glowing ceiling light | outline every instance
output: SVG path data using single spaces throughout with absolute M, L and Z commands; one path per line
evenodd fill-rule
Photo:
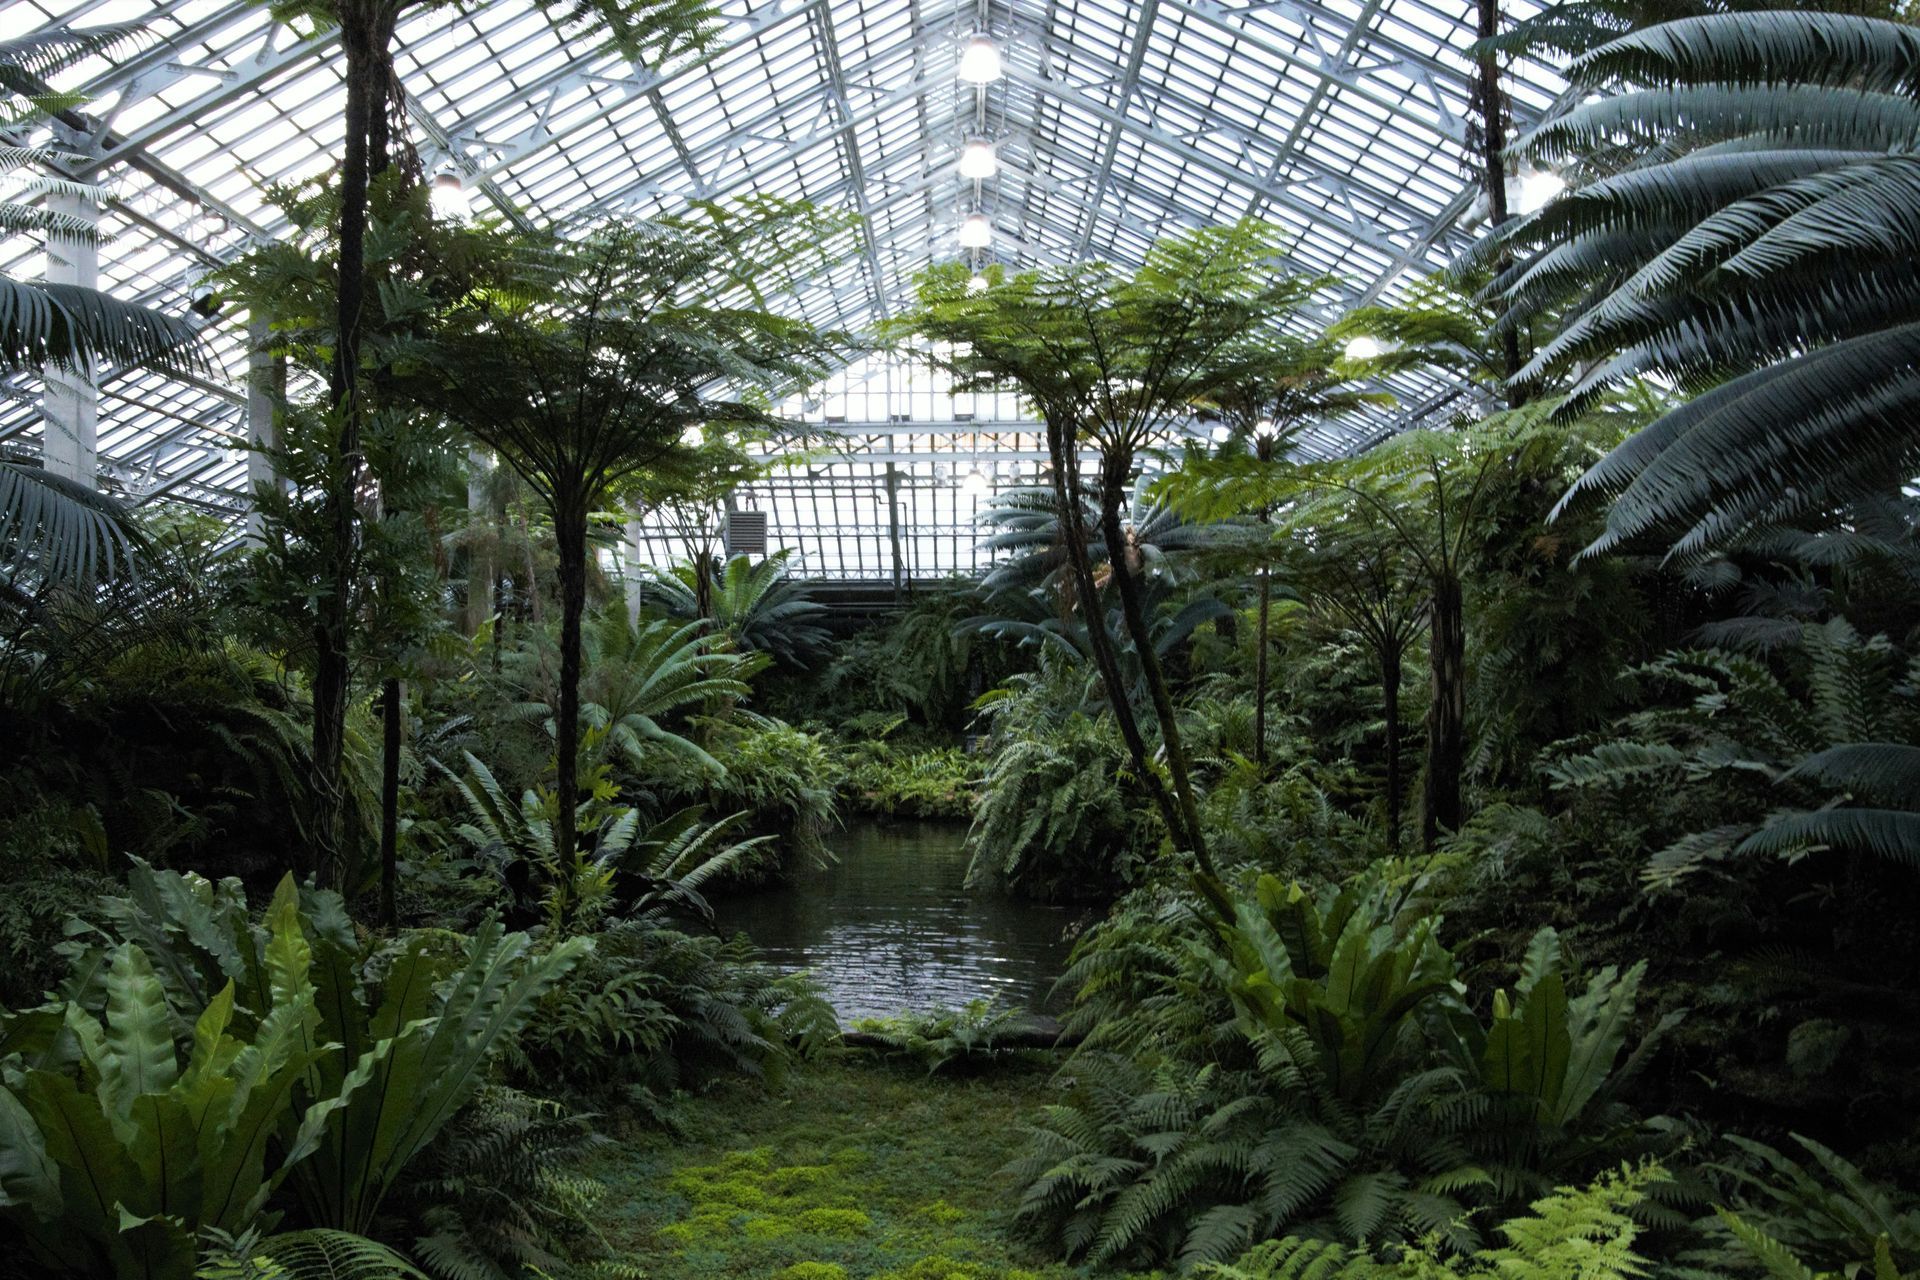
M 1359 335 L 1349 341 L 1345 347 L 1344 352 L 1346 359 L 1354 361 L 1362 361 L 1374 359 L 1381 355 L 1383 349 L 1378 341 L 1368 335 Z
M 984 249 L 991 245 L 993 237 L 993 229 L 990 221 L 984 213 L 975 212 L 967 216 L 959 228 L 958 241 L 962 247 L 972 249 Z
M 705 430 L 699 425 L 690 425 L 682 430 L 680 437 L 680 443 L 684 446 L 691 448 L 701 447 L 706 441 Z
M 1224 424 L 1216 424 L 1211 429 L 1209 435 L 1212 442 L 1218 444 L 1226 443 L 1231 437 L 1232 433 L 1230 428 Z
M 1277 423 L 1271 419 L 1261 419 L 1254 425 L 1254 435 L 1261 440 L 1270 440 L 1277 434 Z
M 988 477 L 976 466 L 964 478 L 961 485 L 962 491 L 972 497 L 977 498 L 985 495 L 990 487 Z
M 1564 178 L 1550 170 L 1535 169 L 1524 173 L 1519 180 L 1515 212 L 1524 215 L 1530 214 L 1544 207 L 1566 190 L 1567 184 Z
M 998 167 L 997 155 L 993 143 L 984 139 L 972 139 L 966 143 L 959 160 L 958 171 L 963 178 L 978 180 L 990 179 L 997 173 Z
M 470 215 L 470 201 L 460 174 L 454 167 L 448 165 L 434 177 L 430 198 L 432 210 L 437 217 L 453 220 L 463 220 Z
M 984 34 L 975 34 L 968 42 L 962 54 L 959 64 L 958 75 L 960 80 L 979 85 L 985 85 L 1001 78 L 1003 70 L 1000 52 L 993 40 Z
M 989 287 L 989 281 L 983 273 L 976 271 L 969 277 L 966 287 L 967 294 L 977 294 L 985 292 Z

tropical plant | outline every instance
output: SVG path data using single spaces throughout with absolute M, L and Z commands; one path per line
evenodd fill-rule
M 1914 289 L 1898 267 L 1911 256 L 1920 113 L 1912 97 L 1920 78 L 1920 41 L 1905 23 L 1834 13 L 1744 12 L 1687 17 L 1630 32 L 1575 59 L 1566 74 L 1588 100 L 1515 140 L 1514 151 L 1539 163 L 1586 155 L 1581 183 L 1533 215 L 1511 222 L 1489 242 L 1517 259 L 1493 284 L 1508 326 L 1565 306 L 1574 315 L 1518 374 L 1522 385 L 1541 385 L 1577 367 L 1564 412 L 1572 412 L 1625 377 L 1657 373 L 1696 394 L 1593 465 L 1567 496 L 1610 495 L 1606 527 L 1588 550 L 1601 551 L 1658 534 L 1677 555 L 1695 556 L 1754 527 L 1900 486 L 1920 461 L 1920 436 L 1914 432 L 1912 358 L 1920 348 Z
M 21 281 L 0 274 L 0 369 L 8 373 L 51 366 L 76 372 L 104 362 L 181 368 L 193 363 L 194 328 L 185 320 L 121 301 L 94 289 L 59 283 Z M 159 39 L 153 30 L 133 23 L 89 28 L 54 27 L 34 34 L 0 40 L 0 117 L 10 128 L 50 121 L 63 128 L 90 128 L 74 110 L 83 100 L 50 90 L 48 79 L 91 58 L 123 56 Z M 37 233 L 86 241 L 97 237 L 92 221 L 65 212 L 38 198 L 51 195 L 79 201 L 104 202 L 103 190 L 57 175 L 60 163 L 82 159 L 58 146 L 9 145 L 0 154 L 0 179 L 16 179 L 0 192 L 0 225 L 8 234 Z M 19 180 L 14 175 L 36 172 L 41 175 Z
M 1498 1224 L 1506 1244 L 1463 1254 L 1447 1253 L 1430 1240 L 1396 1250 L 1383 1259 L 1372 1250 L 1352 1248 L 1330 1240 L 1291 1236 L 1256 1246 L 1230 1264 L 1206 1264 L 1196 1274 L 1216 1280 L 1464 1280 L 1468 1277 L 1499 1277 L 1503 1280 L 1639 1280 L 1652 1272 L 1651 1260 L 1634 1248 L 1643 1230 L 1634 1213 L 1665 1175 L 1658 1165 L 1644 1164 L 1603 1175 L 1584 1188 L 1561 1187 L 1535 1201 L 1526 1213 Z
M 887 1055 L 909 1056 L 925 1066 L 930 1076 L 954 1069 L 975 1069 L 992 1065 L 1033 1044 L 1031 1019 L 1021 1010 L 996 1005 L 992 1000 L 976 999 L 962 1007 L 893 1017 L 860 1019 L 852 1026 L 859 1047 Z
M 352 1233 L 328 1229 L 307 1229 L 262 1236 L 256 1229 L 236 1234 L 210 1229 L 204 1232 L 205 1245 L 193 1280 L 427 1280 L 426 1275 L 390 1247 Z
M 710 621 L 716 633 L 736 649 L 766 653 L 791 667 L 810 667 L 824 654 L 830 635 L 821 624 L 826 612 L 789 573 L 790 550 L 781 549 L 766 556 L 756 564 L 744 554 L 729 557 L 723 566 L 708 568 L 709 580 L 704 592 L 706 611 L 701 611 L 702 592 L 698 584 L 696 563 L 683 563 L 666 570 L 650 570 L 654 591 L 674 615 Z
M 1858 1167 L 1818 1141 L 1796 1134 L 1792 1140 L 1811 1158 L 1811 1166 L 1761 1142 L 1729 1134 L 1727 1140 L 1745 1159 L 1717 1161 L 1713 1169 L 1730 1180 L 1729 1206 L 1719 1216 L 1739 1242 L 1761 1255 L 1790 1253 L 1806 1266 L 1825 1272 L 1853 1274 L 1882 1251 L 1910 1272 L 1920 1257 L 1920 1208 L 1910 1196 L 1875 1183 Z
M 1129 545 L 1122 516 L 1145 450 L 1162 443 L 1172 428 L 1269 323 L 1298 305 L 1295 282 L 1269 269 L 1278 247 L 1272 227 L 1255 219 L 1157 240 L 1131 275 L 1097 263 L 996 277 L 985 291 L 968 288 L 969 272 L 962 262 L 937 266 L 921 275 L 918 308 L 895 326 L 945 344 L 950 365 L 965 385 L 1017 387 L 1040 412 L 1048 441 L 1056 518 L 1073 525 L 1063 543 L 1078 601 L 1100 598 L 1084 523 L 1091 495 L 1126 636 L 1131 639 L 1158 726 L 1164 767 L 1149 751 L 1110 637 L 1101 625 L 1087 628 L 1090 647 L 1136 777 L 1159 809 L 1176 848 L 1193 858 L 1199 871 L 1215 879 L 1168 682 L 1157 656 L 1133 558 L 1119 549 Z M 1084 440 L 1100 452 L 1098 482 L 1090 496 L 1084 489 L 1079 458 Z
M 387 397 L 393 379 L 366 377 L 363 343 L 368 332 L 396 319 L 387 309 L 397 302 L 401 329 L 413 329 L 429 309 L 412 273 L 368 253 L 374 192 L 384 183 L 391 193 L 397 175 L 421 204 L 418 163 L 406 139 L 393 131 L 403 103 L 392 51 L 394 35 L 406 11 L 439 7 L 445 0 L 277 0 L 271 7 L 280 20 L 298 18 L 315 29 L 337 29 L 343 58 L 343 138 L 328 235 L 332 252 L 331 289 L 305 297 L 298 321 L 321 338 L 308 351 L 323 366 L 326 383 L 326 432 L 317 440 L 320 475 L 316 550 L 323 574 L 315 605 L 313 757 L 321 806 L 321 871 L 337 872 L 335 798 L 341 794 L 349 695 L 353 596 L 362 531 L 359 501 L 365 452 L 362 437 L 370 415 L 396 402 Z M 707 49 L 718 35 L 717 17 L 707 0 L 542 0 L 537 6 L 562 33 L 597 32 L 624 57 L 668 62 Z M 276 303 L 257 312 L 285 319 L 284 306 Z M 571 833 L 563 820 L 564 844 L 571 848 Z
M 558 803 L 554 826 L 557 858 L 564 865 L 573 861 L 581 732 L 580 695 L 589 529 L 594 515 L 627 479 L 669 460 L 688 431 L 713 423 L 779 424 L 768 407 L 774 393 L 818 376 L 832 343 L 810 325 L 753 308 L 803 267 L 820 262 L 841 221 L 786 202 L 759 201 L 733 206 L 705 204 L 646 226 L 606 223 L 563 238 L 551 237 L 512 249 L 513 289 L 469 292 L 443 316 L 438 336 L 417 351 L 416 395 L 496 451 L 540 497 L 553 517 L 559 552 L 560 668 L 555 724 Z
M 694 937 L 643 922 L 619 920 L 600 933 L 593 955 L 542 999 L 538 1014 L 519 1040 L 512 1059 L 516 1075 L 548 1087 L 558 1079 L 586 1093 L 620 1097 L 658 1115 L 675 1089 L 713 1084 L 725 1073 L 776 1080 L 791 1060 L 821 1051 L 839 1034 L 835 1014 L 803 975 L 783 974 L 760 960 L 746 938 Z
M 1689 702 L 1634 713 L 1617 724 L 1615 737 L 1551 761 L 1545 769 L 1557 787 L 1616 788 L 1654 784 L 1685 786 L 1697 799 L 1692 812 L 1716 820 L 1711 827 L 1696 826 L 1655 853 L 1647 866 L 1650 883 L 1669 887 L 1710 862 L 1757 854 L 1791 861 L 1829 849 L 1864 852 L 1906 863 L 1920 859 L 1920 814 L 1912 805 L 1920 789 L 1920 676 L 1884 636 L 1863 639 L 1847 620 L 1837 618 L 1820 625 L 1803 625 L 1796 651 L 1804 666 L 1798 678 L 1783 678 L 1762 658 L 1715 649 L 1675 651 L 1644 667 L 1641 674 L 1692 692 Z
M 265 1025 L 279 1001 L 290 1000 L 299 1012 L 294 1044 L 311 1052 L 298 1071 L 305 1100 L 281 1126 L 281 1140 L 307 1148 L 285 1184 L 307 1222 L 364 1234 L 408 1165 L 485 1083 L 488 1064 L 517 1035 L 544 993 L 594 947 L 591 939 L 571 938 L 537 954 L 525 934 L 508 934 L 490 920 L 470 938 L 419 932 L 372 953 L 359 941 L 337 893 L 297 890 L 290 875 L 282 879 L 262 924 L 253 922 L 240 883 L 154 869 L 136 862 L 129 873 L 129 895 L 102 904 L 102 923 L 76 940 L 68 997 L 86 1008 L 113 1007 L 112 958 L 129 943 L 143 952 L 158 988 L 191 1005 L 209 1004 L 228 983 L 234 984 L 231 1019 L 243 1034 Z
M 83 1275 L 191 1276 L 201 1229 L 243 1232 L 261 1220 L 269 1198 L 297 1165 L 318 1151 L 326 1126 L 368 1080 L 378 1055 L 327 1075 L 326 1086 L 316 1088 L 326 1060 L 342 1051 L 311 1036 L 320 1016 L 289 888 L 270 915 L 271 938 L 259 956 L 270 992 L 254 1009 L 251 1030 L 235 1036 L 236 986 L 230 978 L 192 1020 L 188 1060 L 178 1057 L 168 994 L 145 950 L 129 941 L 103 952 L 97 977 L 106 1000 L 103 1018 L 74 1001 L 67 1004 L 62 1028 L 78 1051 L 79 1072 L 44 1066 L 25 1070 L 0 1090 L 0 1215 L 47 1266 Z M 311 1090 L 296 1112 L 296 1084 Z
M 570 1113 L 561 1104 L 490 1084 L 466 1107 L 423 1154 L 395 1198 L 424 1231 L 412 1248 L 428 1271 L 444 1280 L 515 1280 L 536 1271 L 561 1272 L 582 1248 L 602 1251 L 594 1211 L 605 1190 L 601 1183 L 569 1168 L 606 1139 L 595 1132 L 586 1116 Z
M 710 920 L 712 913 L 699 889 L 708 881 L 739 872 L 773 839 L 770 835 L 731 841 L 724 838 L 749 816 L 744 810 L 714 823 L 703 823 L 704 806 L 688 806 L 643 829 L 641 810 L 612 802 L 611 785 L 602 780 L 579 808 L 577 828 L 588 835 L 569 864 L 559 863 L 552 814 L 559 800 L 552 793 L 526 790 L 516 803 L 478 758 L 466 752 L 467 775 L 448 774 L 468 810 L 469 820 L 457 828 L 483 866 L 507 888 L 522 912 L 532 904 L 523 900 L 538 894 L 548 923 L 576 930 L 587 929 L 611 912 L 651 921 L 677 910 Z

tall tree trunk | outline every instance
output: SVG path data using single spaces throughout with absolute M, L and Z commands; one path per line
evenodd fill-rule
M 1126 561 L 1126 541 L 1119 511 L 1125 498 L 1125 466 L 1109 470 L 1102 478 L 1101 519 L 1113 579 L 1120 595 L 1123 619 L 1138 655 L 1159 724 L 1162 744 L 1174 785 L 1174 792 L 1185 829 L 1185 841 L 1202 873 L 1217 879 L 1207 848 L 1169 688 L 1154 648 L 1137 581 Z
M 1399 698 L 1403 675 L 1403 648 L 1398 636 L 1389 639 L 1379 654 L 1381 670 L 1385 724 L 1387 839 L 1389 856 L 1398 856 L 1401 844 L 1404 794 Z
M 371 28 L 350 5 L 343 14 L 342 39 L 346 64 L 345 135 L 341 176 L 337 292 L 337 337 L 329 378 L 329 398 L 338 419 L 333 476 L 325 497 L 327 583 L 316 606 L 313 751 L 316 822 L 315 870 L 322 886 L 339 887 L 346 867 L 344 728 L 350 690 L 350 604 L 358 540 L 356 501 L 361 459 L 362 406 L 358 390 L 358 367 L 365 288 L 365 242 L 368 216 L 369 130 L 373 113 L 383 110 L 382 60 Z
M 1506 118 L 1505 96 L 1499 80 L 1498 55 L 1489 49 L 1478 56 L 1478 83 L 1476 96 L 1482 117 L 1482 158 L 1484 180 L 1489 203 L 1489 223 L 1496 229 L 1510 219 L 1506 187 Z M 1477 35 L 1481 41 L 1491 40 L 1500 33 L 1500 0 L 1477 0 Z M 1511 380 L 1523 365 L 1518 331 L 1510 325 L 1502 335 L 1502 358 L 1505 377 Z M 1510 401 L 1517 406 L 1521 398 L 1509 390 Z M 1511 260 L 1503 253 L 1498 261 L 1504 266 Z
M 1089 644 L 1113 715 L 1136 772 L 1177 844 L 1181 838 L 1181 816 L 1154 769 L 1130 700 L 1124 676 L 1111 643 L 1093 574 L 1082 517 L 1083 506 L 1078 479 L 1078 458 L 1065 429 L 1049 417 L 1046 427 L 1055 497 L 1064 550 L 1085 621 Z
M 1466 708 L 1464 650 L 1464 613 L 1462 587 L 1457 575 L 1447 573 L 1435 577 L 1431 610 L 1430 635 L 1432 693 L 1427 722 L 1427 775 L 1423 801 L 1422 828 L 1423 849 L 1432 852 L 1442 831 L 1457 831 L 1462 821 L 1461 779 L 1464 769 Z
M 585 507 L 563 510 L 556 503 L 555 532 L 558 554 L 557 576 L 561 600 L 559 703 L 556 719 L 557 807 L 554 844 L 560 882 L 555 888 L 560 898 L 560 917 L 563 922 L 571 918 L 572 865 L 577 836 L 579 725 L 579 686 L 582 662 L 582 621 L 586 602 L 588 513 Z
M 400 679 L 389 677 L 384 683 L 382 691 L 383 750 L 381 795 L 380 849 L 381 869 L 380 898 L 380 920 L 389 927 L 397 924 L 397 834 L 403 718 L 403 691 Z

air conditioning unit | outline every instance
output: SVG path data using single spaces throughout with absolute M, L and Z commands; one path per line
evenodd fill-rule
M 724 538 L 727 556 L 744 555 L 763 558 L 767 553 L 767 515 L 763 511 L 736 510 L 726 513 Z

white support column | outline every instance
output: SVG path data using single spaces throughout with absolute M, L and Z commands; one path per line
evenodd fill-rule
M 270 331 L 265 321 L 253 320 L 248 325 L 249 365 L 246 412 L 247 434 L 251 450 L 246 458 L 249 505 L 245 528 L 248 540 L 257 541 L 263 533 L 263 522 L 252 497 L 263 487 L 280 485 L 281 479 L 271 456 L 260 450 L 276 448 L 280 444 L 278 412 L 285 399 L 287 386 L 287 367 L 285 357 L 272 353 Z
M 72 372 L 49 367 L 44 376 L 42 457 L 45 469 L 93 488 L 97 485 L 97 443 L 98 397 L 94 371 L 90 368 Z M 48 236 L 45 278 L 47 282 L 97 289 L 99 280 L 98 249 L 92 240 L 84 237 L 56 232 Z M 46 197 L 48 210 L 97 227 L 101 210 L 93 199 L 58 191 Z
M 637 506 L 630 506 L 625 527 L 626 537 L 623 569 L 628 617 L 631 626 L 638 626 L 644 595 L 641 569 L 644 553 L 644 544 L 642 538 L 640 513 Z

